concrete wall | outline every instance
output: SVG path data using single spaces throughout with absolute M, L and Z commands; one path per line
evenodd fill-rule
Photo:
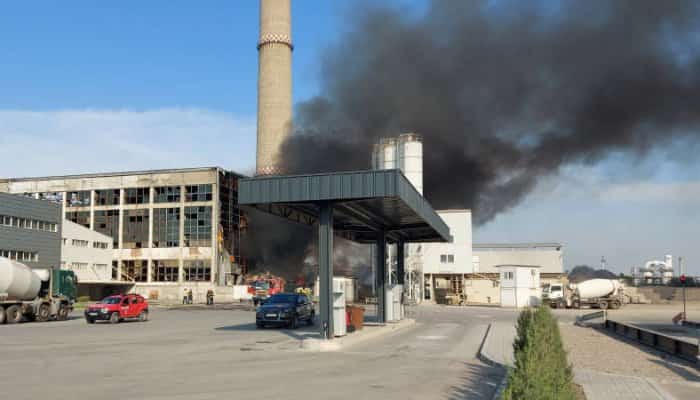
M 37 262 L 29 261 L 19 261 L 33 268 L 56 268 L 60 267 L 61 251 L 61 242 L 60 237 L 62 226 L 61 209 L 60 205 L 23 196 L 0 193 L 0 215 L 29 219 L 56 224 L 56 233 L 42 230 L 0 225 L 0 250 L 12 250 L 39 253 Z
M 111 237 L 89 229 L 67 220 L 63 220 L 61 268 L 73 270 L 81 283 L 92 282 L 108 282 L 112 280 L 112 258 L 113 254 L 112 241 Z M 82 246 L 74 244 L 73 240 L 78 240 L 87 241 L 87 246 Z M 99 246 L 95 246 L 95 243 L 107 244 L 107 248 L 103 248 Z
M 464 289 L 467 303 L 484 304 L 500 304 L 500 287 L 491 280 L 487 279 L 465 279 Z
M 473 253 L 475 270 L 478 266 L 478 273 L 491 273 L 498 272 L 497 265 L 532 265 L 541 266 L 540 273 L 563 273 L 563 253 L 555 247 L 539 248 L 524 248 L 520 247 L 504 248 L 495 248 L 483 249 L 475 247 Z
M 453 237 L 453 243 L 426 243 L 420 244 L 421 248 L 423 269 L 423 274 L 460 274 L 471 273 L 473 268 L 472 257 L 472 231 L 471 210 L 438 210 L 438 214 L 450 228 L 450 232 Z M 451 255 L 455 258 L 453 263 L 447 262 L 442 262 L 441 255 Z

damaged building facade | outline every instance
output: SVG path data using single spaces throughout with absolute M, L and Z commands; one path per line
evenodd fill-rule
M 123 286 L 128 286 L 130 291 L 155 299 L 170 301 L 180 298 L 185 288 L 192 289 L 196 298 L 204 295 L 208 289 L 233 285 L 242 272 L 240 250 L 241 216 L 238 206 L 238 181 L 241 175 L 216 167 L 203 168 L 159 170 L 0 180 L 0 191 L 46 200 L 60 204 L 65 219 L 112 238 L 111 274 L 101 281 L 87 283 L 90 295 L 94 297 L 116 291 L 124 291 Z

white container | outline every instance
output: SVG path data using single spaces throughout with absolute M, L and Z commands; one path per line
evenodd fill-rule
M 346 316 L 345 282 L 345 278 L 333 278 L 333 333 L 335 337 L 347 335 Z
M 393 285 L 386 286 L 385 295 L 385 302 L 384 306 L 385 312 L 385 322 L 390 322 L 395 321 L 394 310 L 393 303 L 394 305 L 394 296 Z
M 41 278 L 27 266 L 18 262 L 2 257 L 0 257 L 0 294 L 6 294 L 10 297 L 20 300 L 31 300 L 37 297 L 41 288 Z
M 580 298 L 585 298 L 604 297 L 610 295 L 615 294 L 617 290 L 621 288 L 621 286 L 619 282 L 615 280 L 603 279 L 591 279 L 577 284 L 575 290 Z

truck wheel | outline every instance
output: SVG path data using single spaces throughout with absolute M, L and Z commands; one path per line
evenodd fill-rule
M 142 311 L 139 315 L 138 320 L 141 322 L 146 322 L 148 319 L 148 312 L 146 311 Z
M 4 324 L 5 322 L 6 316 L 4 307 L 0 306 L 0 325 Z
M 580 309 L 580 302 L 578 300 L 574 300 L 572 304 L 572 308 L 576 309 Z
M 608 307 L 608 302 L 606 301 L 601 301 L 598 305 L 601 310 L 606 310 Z
M 620 308 L 621 306 L 621 302 L 617 301 L 612 301 L 610 305 L 610 308 L 615 310 Z
M 109 321 L 111 324 L 115 324 L 119 323 L 120 319 L 119 314 L 118 312 L 113 312 L 110 316 Z
M 49 320 L 50 316 L 50 307 L 48 304 L 44 303 L 39 306 L 36 316 L 35 314 L 36 321 L 41 322 L 45 322 Z
M 15 305 L 11 305 L 13 306 L 8 307 L 5 312 L 6 314 L 6 320 L 7 324 L 13 324 L 20 323 L 22 320 L 22 313 L 19 306 Z
M 56 318 L 57 321 L 64 321 L 68 319 L 68 313 L 69 315 L 68 308 L 64 306 L 60 306 L 57 313 Z

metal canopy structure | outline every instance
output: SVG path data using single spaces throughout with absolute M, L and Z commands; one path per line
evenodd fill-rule
M 325 202 L 332 202 L 334 206 L 334 229 L 336 233 L 350 240 L 361 243 L 375 243 L 378 232 L 384 231 L 388 240 L 394 242 L 443 242 L 451 240 L 449 229 L 444 222 L 399 170 L 373 170 L 365 171 L 286 176 L 267 176 L 240 180 L 239 195 L 239 204 L 251 206 L 263 211 L 300 223 L 311 225 L 318 223 L 320 215 L 320 205 Z
M 409 242 L 446 242 L 452 240 L 448 227 L 427 202 L 399 170 L 372 170 L 364 171 L 285 176 L 266 176 L 239 180 L 239 204 L 252 207 L 294 222 L 318 226 L 319 242 L 320 302 L 320 335 L 325 339 L 333 338 L 333 239 L 334 233 L 358 243 L 377 244 L 376 258 L 377 320 L 381 323 L 385 322 L 385 284 L 387 275 L 385 249 L 387 242 L 396 242 L 399 255 L 403 254 L 403 244 Z M 404 257 L 398 257 L 399 284 L 403 283 Z

